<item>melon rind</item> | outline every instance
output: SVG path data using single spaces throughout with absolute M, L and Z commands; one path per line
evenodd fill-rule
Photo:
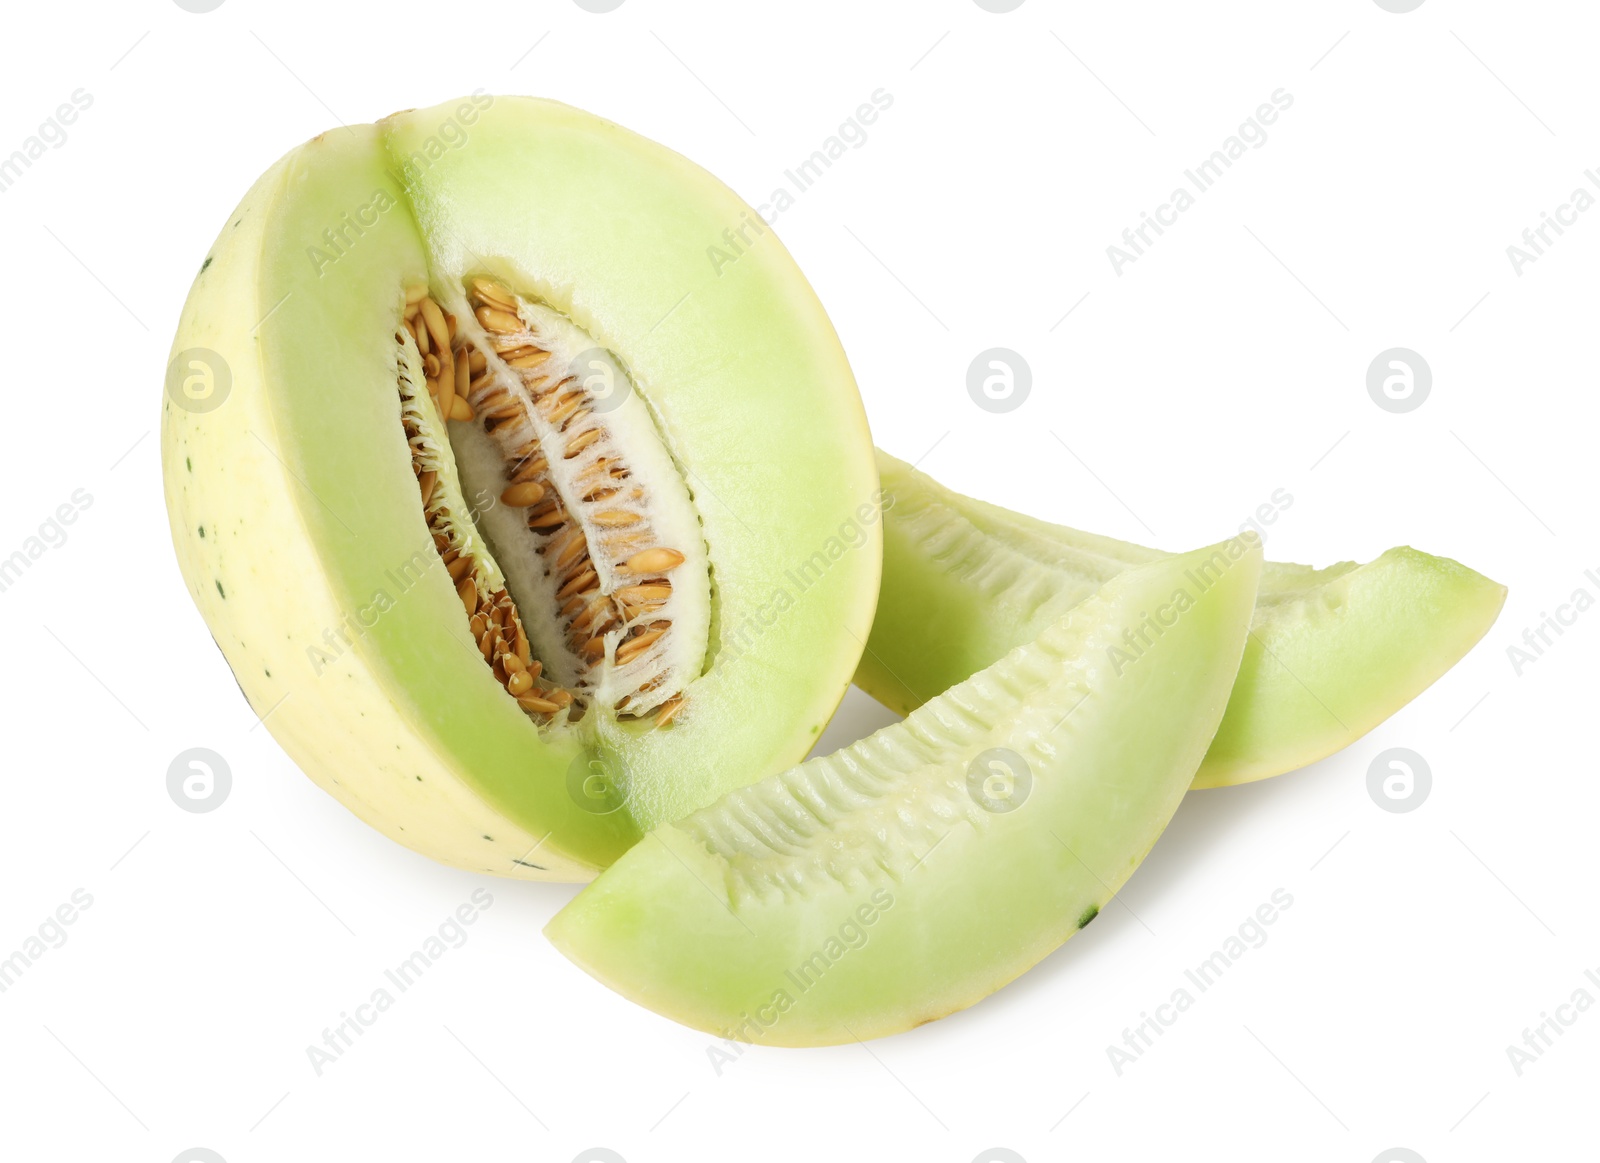
M 445 863 L 496 873 L 586 880 L 599 864 L 605 846 L 540 844 L 545 834 L 518 823 L 479 795 L 392 690 L 356 631 L 370 607 L 335 587 L 304 517 L 305 504 L 319 504 L 292 468 L 260 353 L 259 332 L 271 326 L 274 301 L 263 299 L 260 268 L 274 209 L 306 181 L 306 167 L 327 169 L 371 155 L 377 144 L 372 127 L 359 127 L 288 154 L 259 179 L 230 217 L 198 275 L 180 321 L 173 354 L 200 347 L 223 357 L 231 379 L 227 397 L 213 410 L 195 413 L 163 398 L 162 443 L 166 499 L 178 562 L 190 593 L 250 704 L 286 752 L 317 784 L 371 826 Z M 423 255 L 405 230 L 381 239 L 401 273 L 423 271 Z M 423 584 L 403 595 L 391 584 L 389 598 L 444 606 L 438 569 L 428 569 Z M 399 568 L 417 550 L 425 563 L 432 552 L 418 506 L 408 552 L 385 564 Z

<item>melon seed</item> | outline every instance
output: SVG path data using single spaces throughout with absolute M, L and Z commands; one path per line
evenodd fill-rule
M 673 586 L 660 575 L 685 563 L 684 552 L 656 542 L 648 489 L 616 485 L 634 475 L 586 387 L 570 374 L 541 335 L 538 311 L 497 281 L 475 276 L 464 282 L 473 319 L 488 335 L 471 337 L 425 288 L 407 287 L 398 342 L 415 347 L 440 421 L 478 422 L 502 457 L 501 505 L 525 511 L 522 523 L 549 580 L 556 608 L 548 613 L 578 677 L 573 691 L 547 682 L 543 660 L 535 658 L 516 603 L 503 587 L 491 593 L 489 565 L 467 546 L 473 522 L 439 506 L 439 466 L 429 444 L 445 440 L 423 413 L 407 407 L 408 389 L 402 362 L 402 413 L 425 516 L 467 617 L 472 637 L 494 674 L 521 708 L 543 724 L 563 709 L 578 714 L 599 683 L 599 667 L 630 665 L 639 681 L 618 693 L 612 707 L 630 717 L 655 715 L 658 725 L 670 721 L 683 705 L 681 687 L 688 677 L 670 672 L 663 649 L 672 631 Z M 540 446 L 560 433 L 561 462 L 576 462 L 557 479 Z M 588 529 L 603 531 L 608 570 L 594 565 Z M 607 636 L 619 626 L 634 625 L 607 662 Z M 623 574 L 654 580 L 624 582 Z M 649 626 L 632 624 L 650 616 Z

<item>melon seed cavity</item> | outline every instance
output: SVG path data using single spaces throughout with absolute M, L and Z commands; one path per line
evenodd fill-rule
M 539 726 L 579 719 L 593 707 L 607 708 L 619 718 L 667 725 L 687 706 L 686 689 L 705 665 L 710 623 L 709 571 L 697 512 L 645 402 L 614 358 L 567 318 L 488 277 L 467 278 L 457 302 L 419 285 L 408 289 L 397 339 L 401 418 L 428 528 L 458 593 L 473 638 L 499 684 Z

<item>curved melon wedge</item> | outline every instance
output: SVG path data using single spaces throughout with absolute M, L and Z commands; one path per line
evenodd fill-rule
M 1326 757 L 1356 741 L 1426 689 L 1466 654 L 1492 626 L 1504 602 L 1506 588 L 1454 561 L 1400 546 L 1365 565 L 1345 561 L 1323 569 L 1266 562 L 1251 633 L 1236 686 L 1217 736 L 1195 779 L 1195 787 L 1227 786 L 1282 774 Z M 877 615 L 854 681 L 890 709 L 905 713 L 1029 639 L 1122 570 L 1167 556 L 1160 551 L 1051 524 L 958 494 L 880 450 L 877 459 L 887 501 L 883 574 Z
M 1221 717 L 1241 657 L 1260 572 L 1259 541 L 1240 539 L 1124 573 L 1027 644 L 876 735 L 730 794 L 709 808 L 654 831 L 565 907 L 545 930 L 560 951 L 617 992 L 679 1022 L 730 1038 L 776 1045 L 834 1044 L 899 1032 L 972 1005 L 1036 964 L 1095 916 L 1149 851 L 1181 799 Z

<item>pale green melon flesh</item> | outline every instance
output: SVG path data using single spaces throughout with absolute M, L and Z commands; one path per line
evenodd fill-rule
M 1259 541 L 1242 539 L 1126 572 L 1001 660 L 869 738 L 741 790 L 684 820 L 657 829 L 561 910 L 545 931 L 561 951 L 608 986 L 663 1015 L 724 1037 L 775 1045 L 831 1044 L 895 1033 L 971 1005 L 1028 969 L 1092 919 L 1142 860 L 1174 812 L 1219 722 L 1241 657 L 1260 570 Z M 1010 811 L 989 811 L 969 791 L 969 769 L 995 747 L 1020 755 L 1031 770 L 1032 786 Z M 1150 615 L 1172 625 L 1150 634 Z M 1127 651 L 1141 632 L 1151 644 Z
M 306 773 L 378 828 L 419 851 L 456 865 L 531 878 L 588 879 L 651 827 L 803 756 L 844 692 L 871 617 L 881 550 L 870 439 L 846 359 L 808 284 L 771 232 L 720 276 L 704 250 L 748 209 L 719 182 L 678 155 L 588 114 L 546 101 L 481 97 L 329 133 L 291 152 L 259 181 L 225 227 L 186 304 L 173 352 L 204 346 L 222 355 L 232 371 L 232 395 L 216 410 L 197 414 L 164 402 L 163 448 L 174 540 L 188 586 L 253 706 Z M 416 571 L 433 556 L 399 419 L 394 360 L 404 286 L 424 280 L 459 295 L 461 277 L 487 271 L 569 317 L 624 361 L 695 501 L 714 577 L 710 665 L 670 728 L 620 723 L 609 712 L 541 731 L 499 686 L 473 645 L 460 602 L 442 566 Z M 598 747 L 615 761 L 629 800 L 608 815 L 585 811 L 569 791 L 568 774 Z M 825 555 L 801 588 L 789 576 L 816 551 Z M 790 599 L 766 619 L 779 590 Z
M 1363 566 L 1347 561 L 1324 569 L 1268 562 L 1264 569 L 1256 614 L 1235 689 L 1217 736 L 1196 777 L 1195 787 L 1227 786 L 1273 776 L 1317 761 L 1354 742 L 1419 694 L 1464 656 L 1492 625 L 1504 601 L 1505 588 L 1456 562 L 1402 546 Z M 885 516 L 885 560 L 878 612 L 854 681 L 886 706 L 903 714 L 1027 640 L 1114 575 L 1136 564 L 1164 558 L 1163 552 L 1047 523 L 955 493 L 909 465 L 879 452 L 880 475 L 891 506 Z

